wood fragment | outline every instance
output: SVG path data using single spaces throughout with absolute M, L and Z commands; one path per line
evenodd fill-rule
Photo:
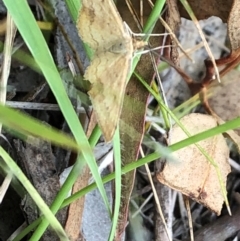
M 14 140 L 13 144 L 17 152 L 19 164 L 27 176 L 33 184 L 45 202 L 50 206 L 55 198 L 60 188 L 59 178 L 56 171 L 55 164 L 55 157 L 52 152 L 51 144 L 45 141 L 38 139 L 31 140 L 32 144 L 26 143 L 25 144 L 19 140 Z M 23 200 L 22 204 L 24 213 L 29 224 L 36 220 L 40 215 L 39 211 L 36 205 L 28 193 Z M 48 228 L 42 237 L 42 241 L 55 241 L 59 240 L 58 236 L 49 229 Z M 59 211 L 56 215 L 57 218 L 62 225 L 65 223 L 66 215 L 66 208 Z
M 68 215 L 66 223 L 65 228 L 66 233 L 68 234 L 72 241 L 83 241 L 84 237 L 82 233 L 80 228 L 82 224 L 83 211 L 84 209 L 85 196 L 84 196 L 71 203 L 68 210 Z M 74 185 L 73 184 L 72 194 L 76 193 L 77 192 L 88 185 L 88 183 L 90 176 L 90 170 L 88 166 L 86 165 L 82 173 L 78 178 Z M 88 126 L 87 134 L 88 138 L 91 134 L 97 122 L 95 116 L 92 112 Z

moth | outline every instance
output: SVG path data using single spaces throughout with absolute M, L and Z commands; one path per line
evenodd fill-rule
M 78 32 L 83 42 L 87 43 L 94 52 L 94 54 L 90 64 L 85 73 L 84 78 L 90 81 L 91 85 L 91 89 L 88 93 L 91 99 L 98 123 L 101 129 L 106 142 L 111 141 L 115 132 L 120 117 L 127 80 L 128 75 L 130 70 L 134 52 L 136 51 L 135 45 L 138 48 L 143 46 L 143 41 L 136 42 L 136 40 L 132 38 L 132 34 L 127 25 L 123 22 L 113 0 L 82 0 L 82 5 L 77 22 Z

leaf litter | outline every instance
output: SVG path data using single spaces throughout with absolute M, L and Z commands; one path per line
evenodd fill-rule
M 219 177 L 216 171 L 216 167 L 212 165 L 200 151 L 196 145 L 193 144 L 178 151 L 173 154 L 177 161 L 166 161 L 163 170 L 157 174 L 157 177 L 160 182 L 178 191 L 210 209 L 218 215 L 220 215 L 224 199 Z M 199 142 L 199 144 L 211 157 L 219 168 L 221 174 L 221 178 L 225 188 L 226 185 L 227 176 L 230 171 L 230 166 L 228 161 L 229 155 L 229 149 L 223 136 L 224 135 L 218 135 Z M 193 135 L 214 127 L 219 125 L 214 117 L 204 114 L 192 113 L 182 118 L 181 123 L 188 128 L 189 132 Z M 187 138 L 187 136 L 179 126 L 175 125 L 173 128 L 169 145 L 173 144 Z

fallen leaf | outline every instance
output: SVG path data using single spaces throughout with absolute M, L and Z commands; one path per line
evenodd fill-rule
M 218 215 L 220 215 L 224 199 L 218 176 L 215 168 L 210 163 L 194 144 L 173 153 L 176 161 L 171 160 L 167 161 L 162 171 L 156 175 L 158 180 L 164 184 L 178 191 L 209 208 Z M 224 138 L 222 135 L 217 135 L 202 141 L 198 143 L 212 158 L 218 166 L 221 174 L 223 185 L 226 186 L 226 180 L 227 176 L 230 171 L 230 166 L 228 162 L 229 154 L 229 150 Z M 217 122 L 214 117 L 204 114 L 192 113 L 182 118 L 180 121 L 192 135 L 199 133 L 203 131 L 217 126 Z M 171 140 L 170 145 L 187 138 L 187 136 L 179 126 L 175 125 L 173 128 L 171 135 Z

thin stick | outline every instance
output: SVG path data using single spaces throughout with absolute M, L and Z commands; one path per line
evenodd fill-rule
M 10 184 L 12 179 L 12 174 L 9 170 L 9 172 L 5 178 L 1 186 L 0 187 L 0 204 L 1 204 L 3 199 Z
M 190 237 L 191 241 L 194 241 L 193 227 L 192 222 L 192 218 L 190 206 L 189 198 L 185 196 L 184 199 L 187 211 L 189 226 Z
M 7 17 L 7 24 L 5 41 L 4 46 L 4 52 L 3 50 L 4 55 L 2 69 L 0 84 L 0 103 L 4 105 L 6 101 L 7 89 L 7 84 L 9 76 L 10 71 L 11 63 L 12 50 L 15 36 L 17 30 L 12 18 L 8 12 Z M 0 203 L 1 203 L 10 184 L 12 179 L 12 174 L 10 170 L 5 178 L 3 183 L 0 189 Z M 2 123 L 0 123 L 0 133 L 2 137 L 1 130 L 2 132 Z
M 166 21 L 160 16 L 159 15 L 159 19 L 165 28 L 169 33 L 170 35 L 171 33 L 172 38 L 173 38 L 177 45 L 185 55 L 187 58 L 193 62 L 194 62 L 193 60 L 184 49 L 181 44 L 178 40 L 176 36 L 172 31 L 170 27 L 168 25 Z M 148 0 L 149 3 L 152 8 L 154 6 L 151 0 Z
M 149 169 L 148 164 L 145 164 L 145 166 L 147 173 L 152 189 L 154 196 L 154 197 L 158 210 L 159 213 L 163 223 L 169 240 L 171 240 L 171 234 L 170 234 L 165 220 L 164 217 L 161 207 L 159 199 L 153 182 L 150 170 Z M 140 152 L 143 158 L 144 157 L 145 157 L 144 153 L 143 152 L 142 147 L 140 147 Z
M 3 61 L 0 85 L 0 103 L 4 105 L 6 101 L 7 89 L 7 84 L 10 71 L 11 64 L 11 60 L 12 50 L 14 40 L 16 32 L 16 27 L 9 13 L 7 15 L 7 24 L 5 41 L 4 45 L 4 49 L 3 54 L 4 52 L 4 57 Z M 0 134 L 1 132 L 2 126 L 0 123 Z
M 180 0 L 186 10 L 194 23 L 199 32 L 200 36 L 201 37 L 204 44 L 206 50 L 213 64 L 215 71 L 216 76 L 219 83 L 221 83 L 221 82 L 218 69 L 216 63 L 215 59 L 212 53 L 204 35 L 199 23 L 191 8 L 189 4 L 186 0 Z
M 39 103 L 29 102 L 11 101 L 6 101 L 6 106 L 13 107 L 11 108 L 24 109 L 41 110 L 59 111 L 60 111 L 60 109 L 58 105 L 56 104 Z M 85 111 L 83 107 L 78 107 L 77 110 L 81 113 L 85 113 Z

